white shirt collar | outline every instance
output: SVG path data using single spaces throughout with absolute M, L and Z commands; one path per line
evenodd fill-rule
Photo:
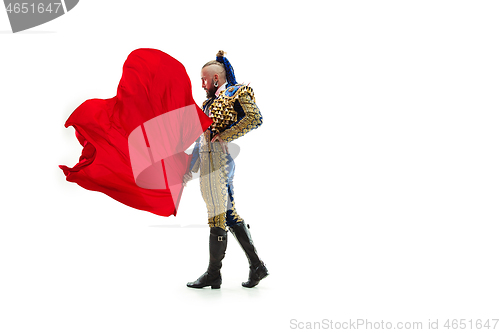
M 218 97 L 221 91 L 225 89 L 226 89 L 227 83 L 226 81 L 222 86 L 219 87 L 215 93 L 216 97 Z

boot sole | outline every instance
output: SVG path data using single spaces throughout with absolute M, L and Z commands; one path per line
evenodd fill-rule
M 267 273 L 267 274 L 258 280 L 257 280 L 255 284 L 251 286 L 247 286 L 243 285 L 247 282 L 243 282 L 242 285 L 243 287 L 248 288 L 252 288 L 256 286 L 260 283 L 260 281 L 264 279 L 268 276 L 269 276 L 269 273 Z
M 212 288 L 210 289 L 220 289 L 221 286 L 219 285 L 213 285 L 197 286 L 191 286 L 187 285 L 187 287 L 197 289 L 202 289 L 209 286 Z

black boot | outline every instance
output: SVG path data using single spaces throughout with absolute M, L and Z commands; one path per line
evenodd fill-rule
M 210 285 L 212 289 L 219 289 L 222 281 L 220 270 L 222 266 L 222 259 L 224 258 L 227 245 L 227 232 L 221 228 L 217 227 L 210 228 L 209 249 L 210 256 L 209 265 L 207 271 L 199 277 L 196 281 L 187 283 L 187 286 L 193 288 L 202 288 Z
M 258 256 L 257 252 L 254 245 L 247 225 L 243 222 L 244 223 L 238 223 L 233 226 L 229 228 L 233 235 L 237 240 L 247 256 L 250 267 L 249 278 L 247 282 L 243 282 L 242 285 L 244 287 L 251 288 L 257 285 L 264 278 L 269 275 L 267 268 Z

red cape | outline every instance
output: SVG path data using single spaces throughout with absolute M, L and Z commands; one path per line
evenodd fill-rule
M 182 191 L 182 178 L 188 167 L 190 156 L 183 152 L 204 132 L 212 122 L 195 103 L 192 96 L 191 83 L 183 65 L 175 59 L 161 51 L 153 49 L 139 49 L 132 52 L 124 63 L 122 76 L 115 97 L 108 99 L 91 99 L 84 102 L 73 112 L 65 123 L 65 127 L 74 126 L 77 138 L 84 148 L 79 162 L 72 168 L 60 165 L 68 181 L 76 183 L 86 189 L 101 192 L 128 206 L 163 216 L 176 215 Z

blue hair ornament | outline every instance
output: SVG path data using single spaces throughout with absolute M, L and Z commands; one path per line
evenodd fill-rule
M 224 54 L 223 51 L 219 51 L 216 58 L 217 61 L 223 64 L 226 72 L 227 87 L 232 86 L 237 84 L 235 77 L 234 71 L 230 63 L 226 57 L 222 55 L 221 57 L 219 54 Z

